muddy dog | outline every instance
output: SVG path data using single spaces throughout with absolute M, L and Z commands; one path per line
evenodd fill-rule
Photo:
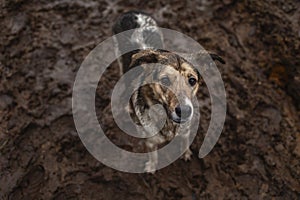
M 120 16 L 117 20 L 113 28 L 113 33 L 116 34 L 132 29 L 141 28 L 128 33 L 125 37 L 115 37 L 117 54 L 122 55 L 118 60 L 119 62 L 121 75 L 133 68 L 139 66 L 143 67 L 143 75 L 135 77 L 135 81 L 130 84 L 140 84 L 144 82 L 154 81 L 155 83 L 144 85 L 134 92 L 130 100 L 129 107 L 129 112 L 136 123 L 144 127 L 145 132 L 151 132 L 156 131 L 154 127 L 149 126 L 151 118 L 148 111 L 151 106 L 158 104 L 162 105 L 167 114 L 167 119 L 162 129 L 153 137 L 147 138 L 146 143 L 148 150 L 152 152 L 148 162 L 145 164 L 145 172 L 155 172 L 158 161 L 156 150 L 160 144 L 164 143 L 173 139 L 177 134 L 179 125 L 183 124 L 186 129 L 183 134 L 184 140 L 182 147 L 185 152 L 182 158 L 186 161 L 190 159 L 192 153 L 188 146 L 189 142 L 189 126 L 194 113 L 192 99 L 196 94 L 202 82 L 201 76 L 198 71 L 193 65 L 183 58 L 171 52 L 163 50 L 163 35 L 157 27 L 156 21 L 149 15 L 143 12 L 131 11 Z M 212 59 L 224 62 L 218 55 L 211 54 Z M 150 63 L 158 63 L 162 65 L 152 68 L 148 67 Z M 138 49 L 129 52 L 125 49 Z

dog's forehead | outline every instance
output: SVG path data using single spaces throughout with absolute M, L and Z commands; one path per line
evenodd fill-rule
M 132 57 L 132 66 L 141 65 L 141 64 L 150 63 L 158 63 L 175 69 L 176 71 L 186 73 L 191 73 L 196 72 L 194 67 L 184 59 L 176 54 L 173 53 L 168 51 L 162 50 L 154 50 L 148 49 L 150 50 L 143 50 L 139 52 Z
M 189 76 L 187 75 L 194 74 L 196 77 L 198 73 L 196 68 L 190 63 L 183 58 L 175 54 L 171 53 L 166 53 L 166 55 L 161 55 L 162 59 L 167 59 L 166 63 L 163 63 L 173 68 L 178 72 L 183 75 Z
M 191 73 L 196 72 L 196 69 L 189 63 L 185 61 L 183 61 L 180 66 L 180 71 L 183 72 Z

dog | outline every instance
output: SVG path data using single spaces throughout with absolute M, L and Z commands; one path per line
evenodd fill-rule
M 158 164 L 157 149 L 159 145 L 172 140 L 177 134 L 180 125 L 186 128 L 182 136 L 184 141 L 181 147 L 185 152 L 182 157 L 186 161 L 190 160 L 192 153 L 189 147 L 189 130 L 194 112 L 192 100 L 196 95 L 203 81 L 197 69 L 189 62 L 177 54 L 164 50 L 163 36 L 157 25 L 157 22 L 150 15 L 143 12 L 135 11 L 130 11 L 120 16 L 113 27 L 113 34 L 116 35 L 115 39 L 117 55 L 123 55 L 118 59 L 121 75 L 138 66 L 142 66 L 142 74 L 132 78 L 137 81 L 127 84 L 132 85 L 138 84 L 141 85 L 132 95 L 129 104 L 129 113 L 136 123 L 144 127 L 145 135 L 157 131 L 155 126 L 149 126 L 151 123 L 151 116 L 149 116 L 149 109 L 154 105 L 158 104 L 162 105 L 166 112 L 167 116 L 166 122 L 161 130 L 158 130 L 159 133 L 151 137 L 147 138 L 145 143 L 148 150 L 152 152 L 148 160 L 145 164 L 145 172 L 149 172 L 154 173 Z M 224 60 L 216 54 L 210 54 L 213 60 L 219 60 L 222 64 Z M 125 37 L 118 37 L 116 34 L 133 29 L 133 31 L 129 31 Z M 146 82 L 153 82 L 150 84 L 142 85 Z M 136 49 L 128 52 L 127 49 Z M 153 68 L 148 66 L 153 64 Z M 156 66 L 155 64 L 161 64 Z

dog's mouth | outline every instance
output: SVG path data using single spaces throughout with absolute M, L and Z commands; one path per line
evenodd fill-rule
M 174 122 L 178 124 L 183 124 L 191 120 L 191 116 L 186 118 L 180 117 L 175 113 L 175 111 L 171 113 L 170 119 Z
M 173 111 L 169 110 L 167 106 L 164 103 L 163 106 L 164 108 L 168 114 L 169 118 L 170 119 L 174 122 L 178 124 L 183 124 L 191 120 L 193 115 L 193 106 L 189 99 L 185 99 L 185 103 L 180 105 L 180 104 L 176 106 L 174 110 Z
M 167 114 L 169 119 L 178 124 L 182 124 L 190 120 L 191 119 L 186 118 L 188 119 L 184 119 L 178 116 L 174 110 L 173 112 L 169 110 L 165 104 L 163 104 L 163 106 Z

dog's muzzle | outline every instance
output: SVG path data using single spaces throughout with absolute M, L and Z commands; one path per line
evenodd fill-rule
M 172 112 L 171 117 L 174 122 L 179 123 L 184 123 L 190 120 L 192 120 L 191 119 L 193 115 L 193 106 L 191 102 L 187 97 L 184 101 L 184 103 L 178 105 L 175 109 L 176 110 Z

